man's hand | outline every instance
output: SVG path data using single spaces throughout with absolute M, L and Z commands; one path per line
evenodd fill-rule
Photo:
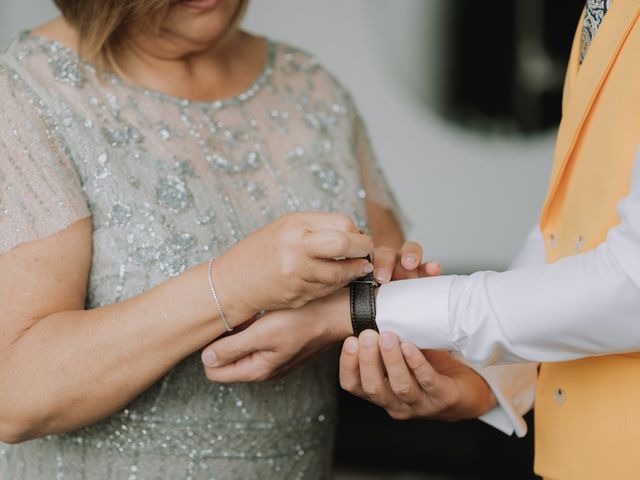
M 404 243 L 400 251 L 384 246 L 376 247 L 374 251 L 374 277 L 379 284 L 385 284 L 393 280 L 401 280 L 441 275 L 441 266 L 436 262 L 430 262 L 422 263 L 423 249 L 418 243 L 409 241 Z
M 340 361 L 340 381 L 343 388 L 353 394 L 382 407 L 395 419 L 431 418 L 451 421 L 478 417 L 493 408 L 497 402 L 490 388 L 476 372 L 456 360 L 448 352 L 422 351 L 410 343 L 400 343 L 396 335 L 388 332 L 379 335 L 370 329 L 361 334 L 360 339 L 349 337 L 344 344 Z

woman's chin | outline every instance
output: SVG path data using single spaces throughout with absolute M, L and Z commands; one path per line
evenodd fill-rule
M 179 37 L 199 47 L 215 43 L 228 29 L 233 20 L 239 4 L 239 0 L 180 0 L 175 2 L 175 9 L 165 25 L 166 31 L 172 32 Z
M 183 32 L 178 33 L 181 41 L 180 44 L 184 46 L 186 50 L 192 50 L 193 53 L 208 50 L 216 46 L 224 35 L 226 31 L 224 28 L 217 29 L 217 28 L 209 26 L 209 28 L 195 28 L 187 32 L 181 33 Z

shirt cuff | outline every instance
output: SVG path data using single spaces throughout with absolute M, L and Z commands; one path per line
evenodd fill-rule
M 379 289 L 376 302 L 376 321 L 380 331 L 390 331 L 395 333 L 401 340 L 410 342 L 422 349 L 457 350 L 453 342 L 449 320 L 449 291 L 454 276 L 440 276 L 436 277 L 396 281 L 384 285 Z
M 475 369 L 477 373 L 481 375 L 491 388 L 498 402 L 496 407 L 480 417 L 480 420 L 509 435 L 515 433 L 519 437 L 524 437 L 527 432 L 527 425 L 522 417 L 533 407 L 537 378 L 537 364 L 516 364 L 512 365 L 493 366 Z

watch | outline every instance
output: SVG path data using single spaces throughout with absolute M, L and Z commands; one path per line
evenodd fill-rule
M 374 280 L 373 273 L 370 273 L 354 281 L 349 284 L 350 296 L 350 312 L 354 335 L 359 336 L 362 331 L 369 329 L 379 332 L 376 322 L 376 314 L 375 291 L 380 285 Z

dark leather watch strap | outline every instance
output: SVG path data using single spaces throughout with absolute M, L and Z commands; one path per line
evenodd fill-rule
M 361 332 L 367 329 L 378 331 L 376 320 L 375 290 L 378 286 L 371 273 L 349 284 L 350 292 L 350 307 L 352 324 L 355 336 L 359 336 Z

